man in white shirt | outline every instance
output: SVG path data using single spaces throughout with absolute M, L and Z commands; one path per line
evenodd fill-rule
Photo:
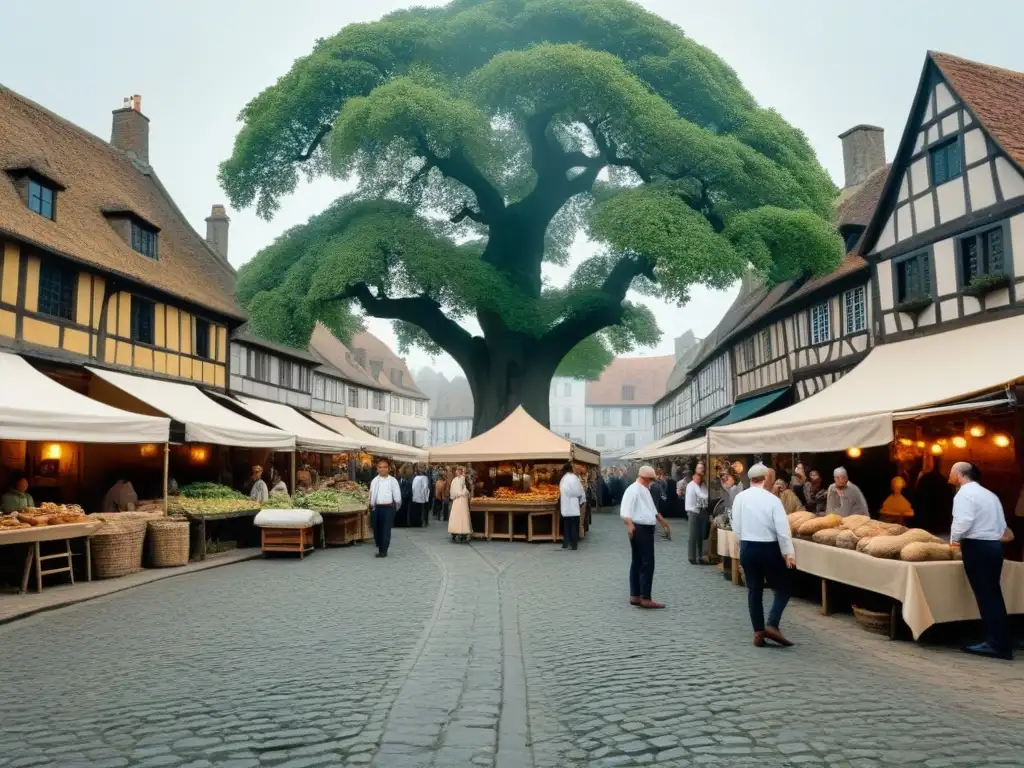
M 631 550 L 630 583 L 630 604 L 649 609 L 660 609 L 666 606 L 662 603 L 651 600 L 655 558 L 655 523 L 660 524 L 666 534 L 670 536 L 670 526 L 656 508 L 649 489 L 656 476 L 655 470 L 649 466 L 642 466 L 639 471 L 637 480 L 625 490 L 620 507 L 620 517 L 624 520 L 629 538 Z
M 754 646 L 763 647 L 767 638 L 783 646 L 793 645 L 779 630 L 782 614 L 792 594 L 792 580 L 790 570 L 795 568 L 794 550 L 789 524 L 781 501 L 765 487 L 766 480 L 775 474 L 764 465 L 758 462 L 747 471 L 751 486 L 737 495 L 732 505 L 732 527 L 740 542 L 740 563 L 743 569 L 748 591 L 748 608 L 754 632 Z M 774 590 L 774 598 L 766 625 L 764 616 L 763 593 L 765 581 Z
M 707 564 L 704 552 L 704 533 L 708 518 L 708 491 L 705 485 L 702 469 L 703 465 L 699 464 L 685 490 L 684 505 L 688 520 L 688 559 L 691 564 Z
M 370 498 L 371 522 L 375 543 L 378 549 L 377 558 L 387 557 L 396 510 L 402 504 L 401 488 L 396 478 L 390 475 L 389 462 L 385 459 L 380 459 L 377 464 L 378 476 L 371 481 L 369 494 Z
M 430 497 L 430 484 L 422 467 L 417 466 L 415 470 L 415 475 L 412 482 L 412 503 L 418 517 L 420 527 L 425 527 L 428 523 L 427 507 Z
M 1013 660 L 1013 644 L 1001 587 L 1001 577 L 1003 566 L 1003 542 L 1012 539 L 1012 533 L 1008 530 L 1003 509 L 998 497 L 978 483 L 979 476 L 976 467 L 966 462 L 957 462 L 951 469 L 949 482 L 958 487 L 953 504 L 953 518 L 950 535 L 951 545 L 960 547 L 964 568 L 976 600 L 985 630 L 986 641 L 965 647 L 965 651 L 971 654 Z
M 562 469 L 562 475 L 559 485 L 560 508 L 562 529 L 562 549 L 578 550 L 581 510 L 586 502 L 585 492 L 581 483 L 574 471 L 571 463 L 566 463 Z

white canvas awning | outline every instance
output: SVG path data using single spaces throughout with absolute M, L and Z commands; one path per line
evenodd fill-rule
M 236 396 L 243 407 L 259 418 L 284 431 L 295 435 L 297 449 L 322 453 L 339 453 L 360 448 L 357 442 L 346 438 L 314 421 L 287 405 L 240 396 Z
M 89 369 L 98 380 L 129 396 L 146 408 L 166 415 L 185 426 L 185 441 L 190 442 L 203 442 L 227 446 L 295 450 L 295 438 L 292 434 L 258 423 L 220 405 L 193 385 L 164 380 L 147 378 L 90 367 Z M 106 403 L 112 395 L 100 386 L 90 394 Z
M 427 450 L 383 439 L 361 429 L 348 418 L 313 412 L 311 416 L 326 427 L 353 441 L 358 448 L 377 455 L 407 461 L 427 461 Z
M 686 456 L 702 456 L 706 455 L 708 446 L 708 439 L 705 435 L 704 436 L 665 446 L 649 453 L 644 456 L 648 459 L 655 459 L 670 458 Z
M 624 459 L 631 460 L 643 459 L 651 457 L 653 453 L 664 447 L 677 443 L 684 439 L 692 430 L 688 428 L 665 435 L 658 439 L 638 449 L 628 453 L 623 456 Z
M 600 464 L 600 454 L 556 434 L 535 420 L 520 406 L 502 422 L 486 432 L 461 443 L 429 449 L 430 462 L 435 463 L 450 463 L 480 461 L 523 460 L 573 460 L 595 465 Z
M 887 444 L 893 440 L 893 421 L 912 411 L 960 401 L 997 390 L 1024 378 L 1024 316 L 1018 316 L 895 343 L 879 345 L 853 370 L 823 391 L 780 411 L 754 419 L 708 430 L 712 454 L 771 452 L 826 452 Z
M 112 407 L 80 394 L 58 383 L 36 369 L 18 355 L 0 352 L 0 439 L 39 441 L 102 443 L 165 443 L 169 437 L 169 419 L 137 414 Z

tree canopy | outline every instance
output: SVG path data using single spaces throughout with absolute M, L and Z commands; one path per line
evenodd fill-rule
M 258 332 L 285 343 L 304 343 L 318 319 L 344 337 L 360 322 L 351 310 L 396 321 L 401 343 L 450 352 L 466 373 L 478 401 L 485 388 L 498 389 L 495 415 L 527 399 L 523 388 L 544 389 L 555 369 L 593 375 L 617 353 L 657 341 L 660 333 L 647 306 L 626 299 L 627 290 L 684 303 L 692 286 L 727 287 L 750 265 L 771 282 L 829 271 L 842 256 L 842 244 L 829 220 L 836 190 L 802 134 L 752 98 L 730 67 L 675 26 L 626 0 L 456 0 L 443 7 L 406 9 L 371 23 L 350 25 L 316 44 L 313 51 L 244 108 L 233 154 L 221 167 L 221 180 L 233 204 L 270 218 L 302 179 L 324 174 L 358 179 L 358 188 L 304 225 L 291 229 L 240 270 L 237 290 Z M 543 264 L 566 264 L 573 239 L 582 231 L 595 244 L 595 253 L 577 266 L 565 286 L 545 283 Z M 473 337 L 458 322 L 473 315 L 484 333 Z

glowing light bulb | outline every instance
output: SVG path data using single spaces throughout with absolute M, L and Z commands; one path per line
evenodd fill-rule
M 972 437 L 979 438 L 983 437 L 985 434 L 985 428 L 980 425 L 976 425 L 969 428 L 969 433 Z
M 926 445 L 925 441 L 917 441 L 916 445 L 918 448 L 922 448 L 922 449 L 926 447 Z
M 911 446 L 913 445 L 913 441 L 911 439 L 907 438 L 900 438 L 899 443 L 904 446 Z
M 848 448 L 846 452 L 849 457 L 854 459 L 859 458 L 862 454 L 862 450 L 858 447 L 852 447 Z
M 957 436 L 952 438 L 952 442 L 953 446 L 959 449 L 964 449 L 967 445 L 967 439 L 961 436 Z
M 998 434 L 993 437 L 993 441 L 997 447 L 1004 448 L 1008 447 L 1011 441 L 1009 437 L 1003 434 Z
M 62 453 L 61 445 L 54 443 L 45 446 L 44 451 L 44 459 L 51 460 L 55 459 L 60 460 Z
M 937 443 L 933 443 L 930 448 L 932 455 L 941 455 L 943 452 L 943 447 Z

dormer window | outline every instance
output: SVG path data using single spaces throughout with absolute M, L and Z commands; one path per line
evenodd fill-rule
M 55 188 L 35 179 L 28 179 L 28 208 L 42 216 L 48 219 L 55 220 L 55 204 L 56 192 Z
M 147 257 L 155 260 L 158 258 L 157 243 L 157 232 L 137 222 L 131 222 L 131 245 L 134 250 Z

